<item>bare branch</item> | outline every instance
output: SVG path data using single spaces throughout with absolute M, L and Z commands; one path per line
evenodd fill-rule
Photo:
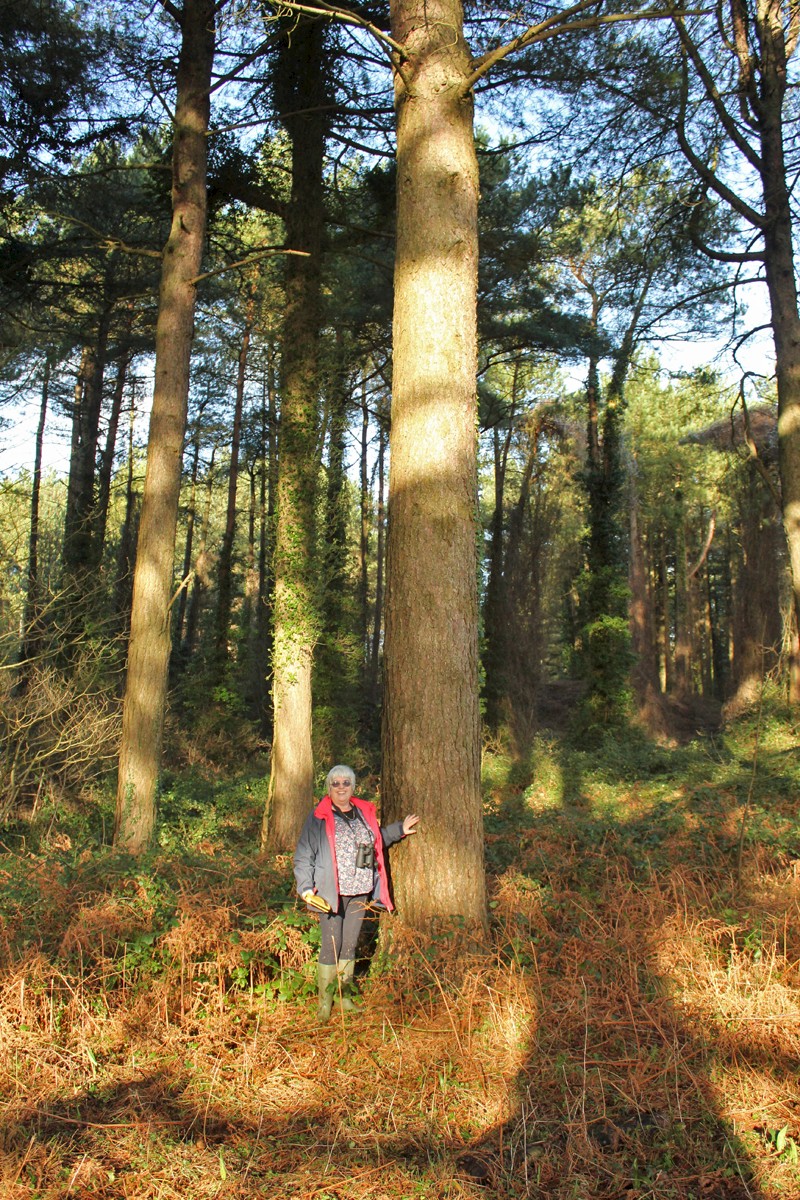
M 650 9 L 635 13 L 617 13 L 591 16 L 581 20 L 572 20 L 576 16 L 596 6 L 597 0 L 580 0 L 577 4 L 529 28 L 512 40 L 477 59 L 475 70 L 462 86 L 461 90 L 464 95 L 497 63 L 512 54 L 562 33 L 579 32 L 600 27 L 608 24 L 670 18 L 672 14 L 659 9 Z
M 120 250 L 121 252 L 161 260 L 163 252 L 142 247 L 134 247 L 117 238 L 103 232 L 73 215 L 44 210 L 46 215 L 58 220 L 73 224 L 85 229 L 97 238 L 99 246 L 108 250 Z
M 716 512 L 712 511 L 709 522 L 709 526 L 702 550 L 697 560 L 687 573 L 687 578 L 690 580 L 696 576 L 706 559 L 714 538 L 716 527 Z
M 219 268 L 205 272 L 187 281 L 190 285 L 195 285 L 204 280 L 250 264 L 258 261 L 263 257 L 272 254 L 282 254 L 309 257 L 309 252 L 289 249 L 273 246 L 267 246 L 261 248 L 256 252 L 242 259 Z
M 317 4 L 302 4 L 294 0 L 276 0 L 274 7 L 281 12 L 285 10 L 316 16 L 325 16 L 343 23 L 357 26 L 369 33 L 380 43 L 390 48 L 402 61 L 410 57 L 405 47 L 364 17 L 342 6 L 325 4 L 323 0 L 317 0 Z

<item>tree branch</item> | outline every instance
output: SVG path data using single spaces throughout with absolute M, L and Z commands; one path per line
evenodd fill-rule
M 694 41 L 685 26 L 683 13 L 671 14 L 673 23 L 685 52 L 692 63 L 707 95 L 726 133 L 733 143 L 756 171 L 761 172 L 761 159 L 747 140 L 740 133 L 725 104 L 713 78 L 704 61 Z
M 512 40 L 476 59 L 475 69 L 461 87 L 461 93 L 465 95 L 496 63 L 516 52 L 565 32 L 578 32 L 596 28 L 606 24 L 654 19 L 663 19 L 671 17 L 672 13 L 651 9 L 638 13 L 618 13 L 589 17 L 583 20 L 572 19 L 588 9 L 596 7 L 597 0 L 580 0 L 577 4 L 529 28 Z
M 710 516 L 709 525 L 705 541 L 700 554 L 697 560 L 687 573 L 687 579 L 690 580 L 695 577 L 705 561 L 709 552 L 715 534 L 716 526 L 716 512 L 712 511 Z
M 154 258 L 160 260 L 162 259 L 162 252 L 157 250 L 131 246 L 120 239 L 113 237 L 98 230 L 86 222 L 72 215 L 43 210 L 46 215 L 58 220 L 74 224 L 89 231 L 98 241 L 98 245 L 107 249 L 117 249 L 124 253 Z
M 681 89 L 679 112 L 676 123 L 676 134 L 679 145 L 684 155 L 706 185 L 754 227 L 763 230 L 766 224 L 765 218 L 742 199 L 722 182 L 704 160 L 699 157 L 692 148 L 687 137 L 685 121 L 688 98 L 688 68 L 684 60 L 683 81 Z
M 240 260 L 200 274 L 187 281 L 190 284 L 195 285 L 204 280 L 248 265 L 259 260 L 266 255 L 275 254 L 284 254 L 305 257 L 309 257 L 309 252 L 273 246 L 266 246 Z

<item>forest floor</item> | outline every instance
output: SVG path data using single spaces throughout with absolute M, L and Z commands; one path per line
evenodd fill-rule
M 202 1200 L 213 1197 L 313 1200 L 442 1200 L 456 1197 L 763 1200 L 800 1196 L 800 761 L 798 733 L 776 701 L 758 714 L 680 748 L 660 748 L 633 734 L 589 753 L 554 736 L 538 737 L 522 757 L 487 748 L 484 767 L 491 932 L 489 945 L 470 949 L 456 930 L 426 939 L 391 924 L 362 976 L 362 1012 L 316 1026 L 312 978 L 318 926 L 292 899 L 289 858 L 266 860 L 254 854 L 264 796 L 263 777 L 233 779 L 200 767 L 165 780 L 159 849 L 145 862 L 121 858 L 100 842 L 108 802 L 40 810 L 33 821 L 5 829 L 0 852 L 0 1197 L 53 1199 Z

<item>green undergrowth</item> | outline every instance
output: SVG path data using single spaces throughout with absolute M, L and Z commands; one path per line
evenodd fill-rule
M 576 1200 L 767 1200 L 800 1196 L 800 1088 L 795 1069 L 800 1047 L 800 767 L 797 730 L 777 700 L 768 696 L 761 712 L 680 748 L 657 746 L 633 729 L 587 749 L 554 737 L 537 737 L 524 755 L 487 749 L 483 763 L 490 939 L 484 947 L 467 946 L 457 926 L 413 934 L 396 921 L 358 968 L 365 1005 L 359 1016 L 316 1026 L 313 993 L 319 927 L 293 897 L 290 857 L 258 853 L 265 776 L 175 771 L 162 780 L 158 845 L 137 861 L 110 848 L 111 795 L 41 808 L 32 819 L 6 827 L 0 839 L 0 1064 L 5 1082 L 0 1140 L 0 1190 L 11 1199 L 234 1197 L 388 1200 L 495 1197 Z

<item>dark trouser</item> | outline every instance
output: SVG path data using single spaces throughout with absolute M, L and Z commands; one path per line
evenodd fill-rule
M 320 964 L 331 965 L 341 960 L 355 960 L 357 942 L 369 899 L 369 894 L 340 897 L 339 909 L 334 913 L 320 915 L 321 946 L 319 960 Z

